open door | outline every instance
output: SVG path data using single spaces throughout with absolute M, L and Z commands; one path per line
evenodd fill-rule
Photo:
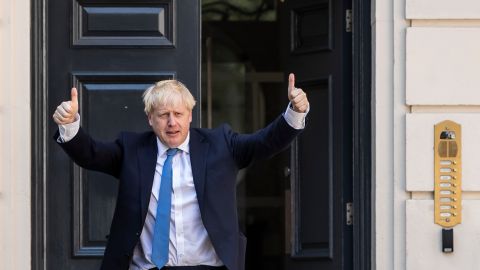
M 288 228 L 286 241 L 289 245 L 286 258 L 285 269 L 297 270 L 308 269 L 332 270 L 337 269 L 353 269 L 352 246 L 353 229 L 350 212 L 352 205 L 352 65 L 352 47 L 351 30 L 348 21 L 351 14 L 351 3 L 347 0 L 294 0 L 283 3 L 283 29 L 288 29 L 283 44 L 287 45 L 283 52 L 287 55 L 285 77 L 290 72 L 296 73 L 297 87 L 303 88 L 310 100 L 311 108 L 308 116 L 307 127 L 291 148 L 290 189 L 286 192 L 291 207 L 287 220 Z
M 312 107 L 307 119 L 307 128 L 295 142 L 289 151 L 284 151 L 268 161 L 259 162 L 241 171 L 237 179 L 237 195 L 240 226 L 248 238 L 246 262 L 247 270 L 353 269 L 353 226 L 349 210 L 352 206 L 352 128 L 352 38 L 346 23 L 350 2 L 329 0 L 281 0 L 273 1 L 203 1 L 202 21 L 202 43 L 203 47 L 202 84 L 203 105 L 202 122 L 204 126 L 215 126 L 227 121 L 238 132 L 251 132 L 267 124 L 285 110 L 287 103 L 287 79 L 289 71 L 296 73 L 297 85 L 307 92 Z

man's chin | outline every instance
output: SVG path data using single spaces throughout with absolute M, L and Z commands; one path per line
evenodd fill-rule
M 171 148 L 176 148 L 181 145 L 182 141 L 181 143 L 180 138 L 173 138 L 175 139 L 170 139 L 166 142 L 168 147 Z

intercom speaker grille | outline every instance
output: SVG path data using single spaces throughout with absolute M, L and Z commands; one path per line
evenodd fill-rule
M 439 156 L 443 158 L 447 157 L 448 153 L 447 155 L 448 150 L 446 149 L 448 149 L 448 145 L 446 141 L 442 141 L 439 143 L 438 152 Z
M 457 142 L 455 141 L 452 141 L 448 142 L 448 157 L 456 157 L 458 153 L 458 149 Z

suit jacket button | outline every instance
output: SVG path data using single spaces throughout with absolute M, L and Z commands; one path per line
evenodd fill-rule
M 136 236 L 140 236 L 140 232 L 136 232 Z

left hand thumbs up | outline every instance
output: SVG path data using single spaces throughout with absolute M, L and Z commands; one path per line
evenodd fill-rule
M 309 107 L 309 103 L 306 94 L 302 89 L 298 88 L 295 87 L 295 75 L 292 73 L 289 74 L 288 93 L 288 97 L 290 101 L 294 111 L 301 113 L 305 113 Z

